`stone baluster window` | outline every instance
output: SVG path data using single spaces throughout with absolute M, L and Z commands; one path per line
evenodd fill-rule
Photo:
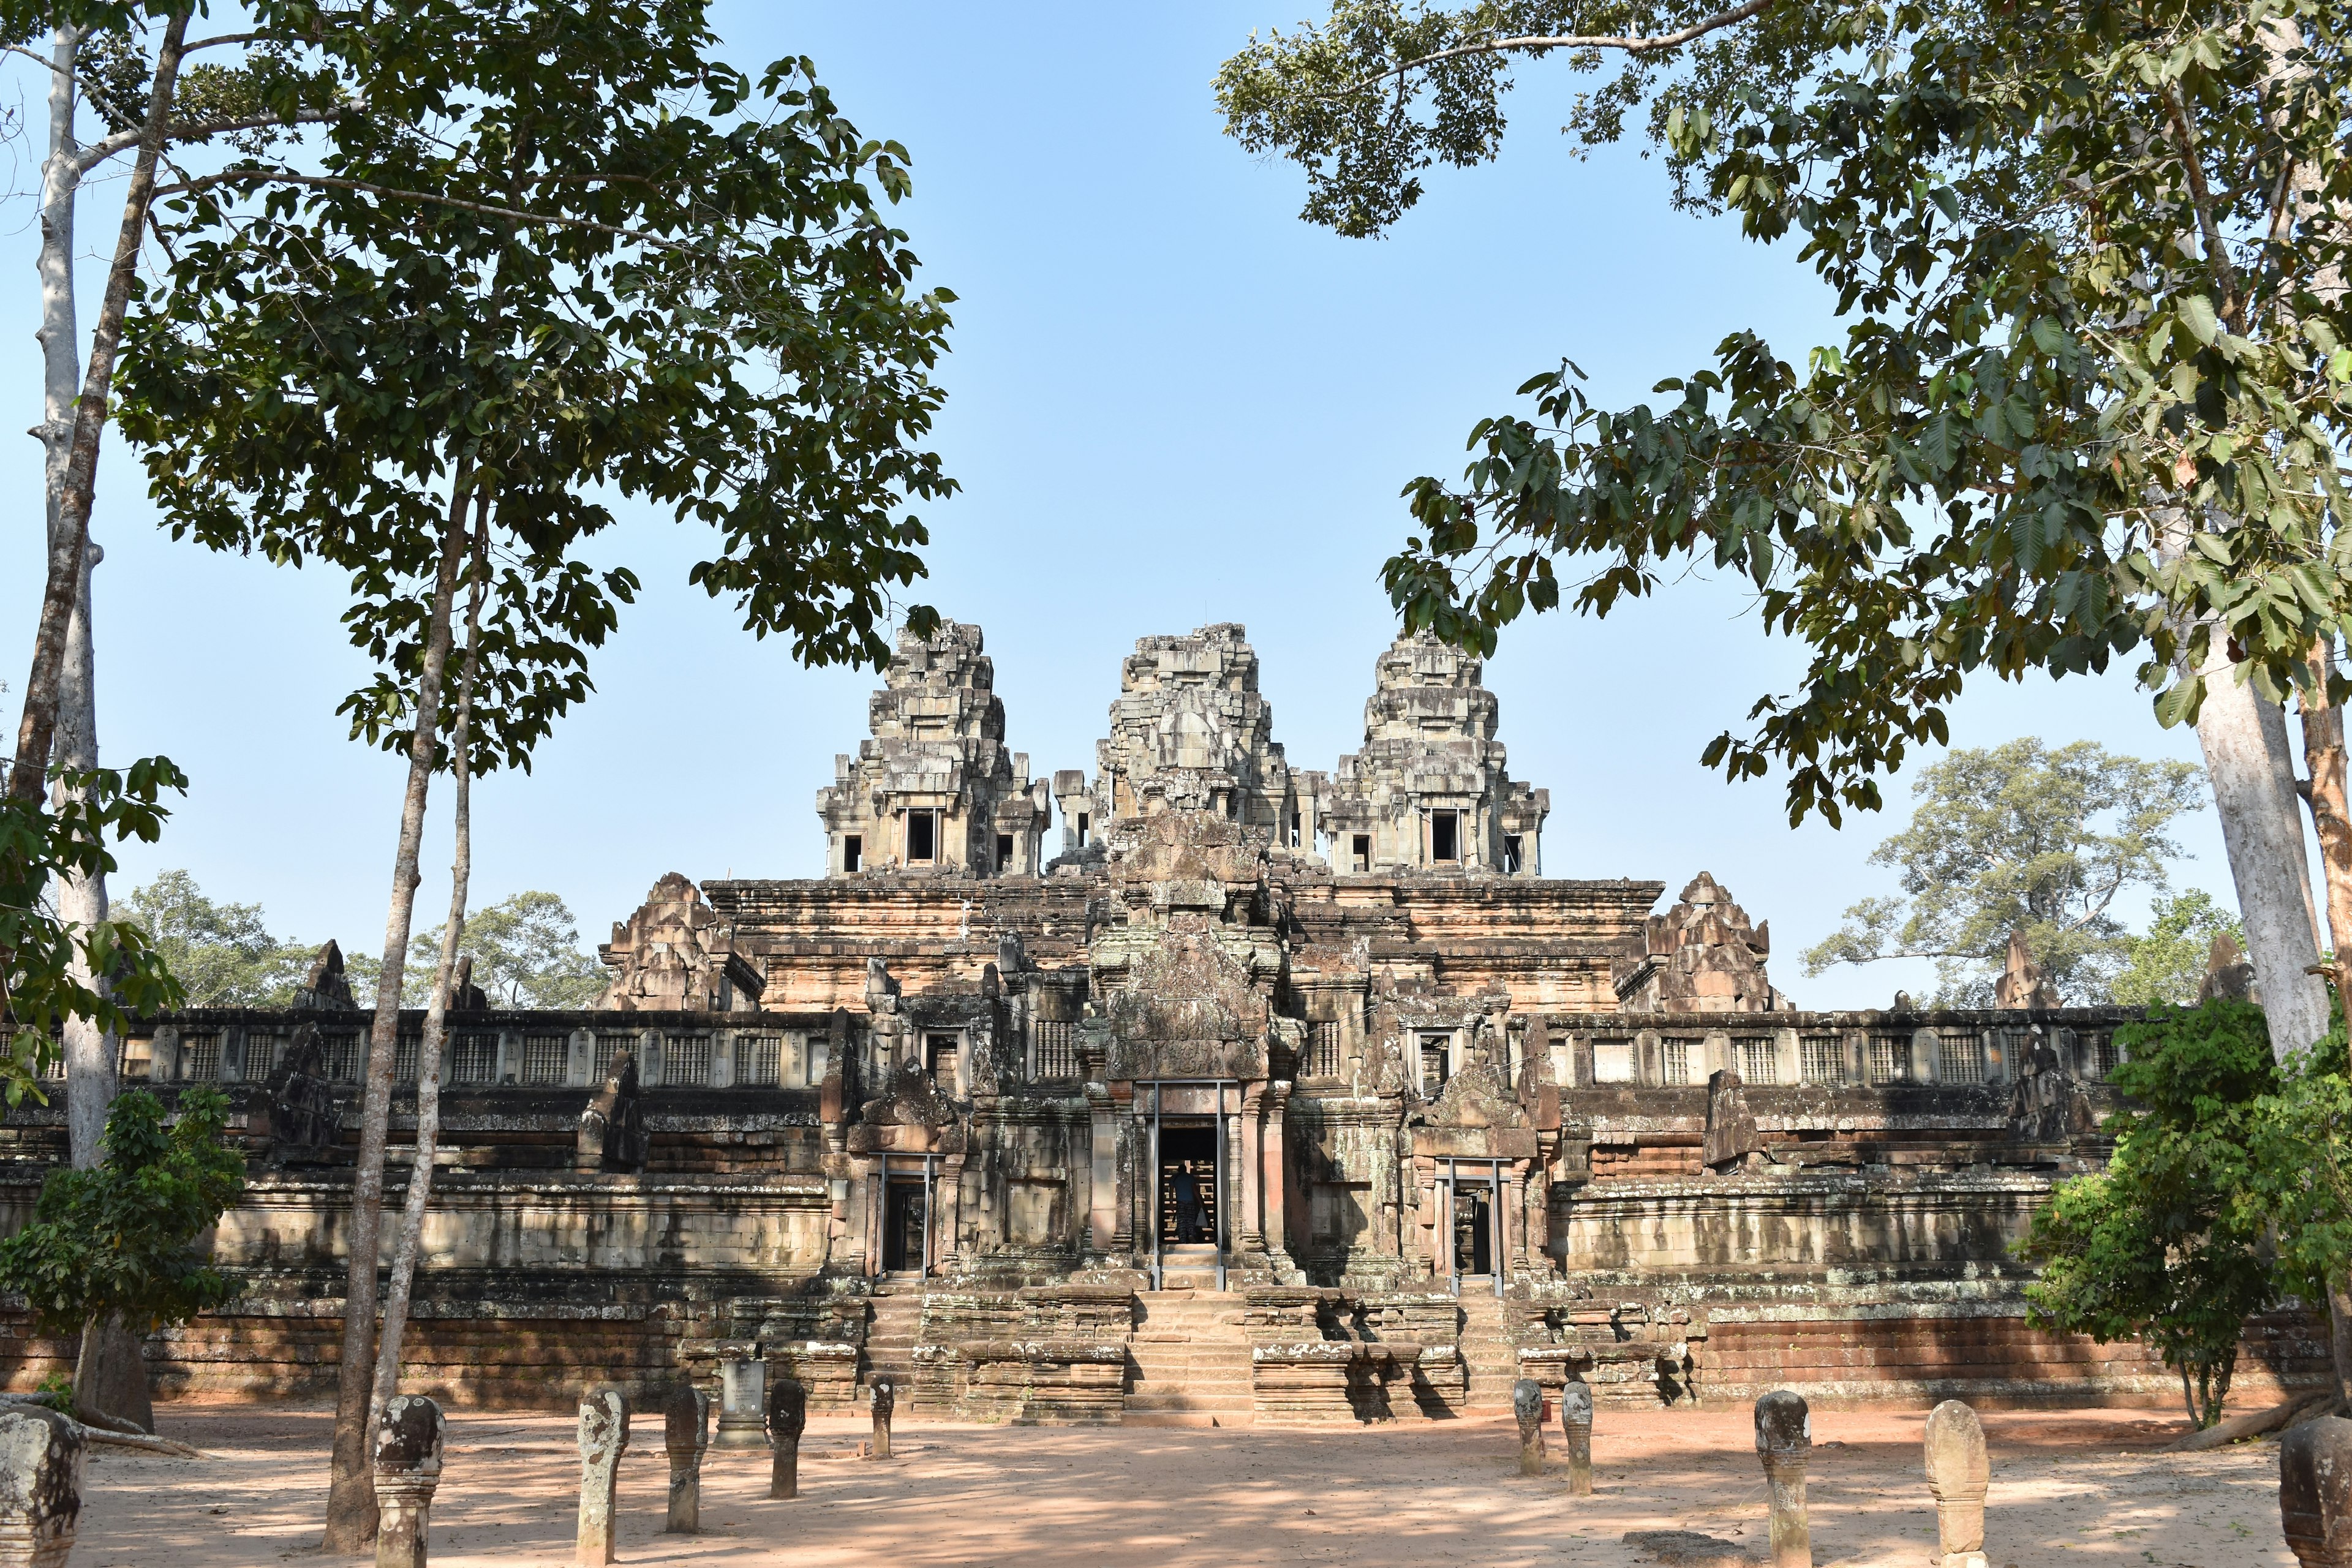
M 1962 1035 L 1946 1032 L 1937 1035 L 1937 1072 L 1938 1081 L 1958 1084 L 1981 1084 L 1986 1079 L 1986 1054 L 1982 1037 L 1973 1033 Z
M 1741 1079 L 1748 1085 L 1771 1085 L 1778 1081 L 1777 1047 L 1772 1037 L 1750 1037 L 1741 1038 L 1737 1048 Z
M 622 1054 L 634 1051 L 637 1044 L 635 1035 L 625 1033 L 606 1033 L 596 1036 L 592 1084 L 600 1087 L 611 1070 L 614 1061 Z
M 1692 1083 L 1691 1068 L 1691 1042 L 1685 1038 L 1670 1038 L 1662 1041 L 1661 1055 L 1661 1075 L 1664 1084 L 1686 1086 Z
M 360 1080 L 364 1063 L 362 1037 L 356 1030 L 325 1034 L 320 1040 L 328 1080 L 337 1082 L 356 1082 Z
M 712 1042 L 708 1035 L 667 1036 L 665 1047 L 661 1080 L 666 1087 L 707 1087 L 709 1081 Z
M 780 1036 L 744 1036 L 737 1037 L 735 1083 L 740 1086 L 774 1087 L 779 1085 L 783 1041 Z
M 1800 1045 L 1801 1080 L 1806 1084 L 1833 1086 L 1843 1084 L 1846 1077 L 1843 1046 L 1834 1035 L 1802 1036 Z
M 1031 1023 L 1035 1078 L 1040 1080 L 1075 1079 L 1079 1074 L 1075 1025 L 1069 1022 L 1038 1020 Z
M 1910 1041 L 1908 1035 L 1873 1035 L 1868 1041 L 1868 1066 L 1869 1082 L 1874 1087 L 1908 1081 Z
M 489 1084 L 495 1082 L 498 1064 L 498 1037 L 495 1034 L 470 1033 L 455 1036 L 450 1077 L 455 1084 Z
M 2123 1054 L 2111 1031 L 2086 1032 L 2083 1038 L 2083 1058 L 2095 1079 L 2105 1081 L 2123 1060 Z
M 1340 1076 L 1342 1062 L 1339 1024 L 1335 1021 L 1318 1021 L 1308 1026 L 1307 1076 L 1336 1079 Z
M 218 1079 L 220 1069 L 221 1039 L 217 1034 L 183 1035 L 182 1043 L 184 1079 L 208 1082 Z
M 119 1074 L 121 1080 L 131 1082 L 146 1082 L 152 1075 L 152 1042 L 151 1038 L 133 1038 L 121 1041 Z
M 522 1082 L 534 1085 L 559 1085 L 564 1080 L 570 1042 L 567 1037 L 560 1035 L 537 1035 L 525 1037 L 522 1068 Z

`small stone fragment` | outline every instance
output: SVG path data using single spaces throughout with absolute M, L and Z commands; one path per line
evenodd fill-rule
M 2352 1420 L 2329 1415 L 2290 1429 L 2280 1446 L 2280 1505 L 2284 1539 L 2302 1568 L 2352 1568 Z
M 75 1542 L 85 1446 L 77 1426 L 59 1413 L 37 1405 L 15 1405 L 0 1411 L 0 1568 L 64 1568 Z
M 796 1381 L 783 1380 L 772 1384 L 768 1395 L 768 1429 L 773 1447 L 771 1499 L 796 1498 L 800 1443 L 806 1426 L 807 1395 L 804 1387 Z
M 1560 1416 L 1565 1441 L 1569 1471 L 1569 1489 L 1571 1495 L 1589 1496 L 1592 1491 L 1591 1440 L 1595 1409 L 1591 1387 L 1578 1378 L 1570 1378 L 1560 1392 Z
M 877 1460 L 888 1460 L 891 1457 L 891 1421 L 895 1405 L 895 1388 L 886 1380 L 873 1384 L 870 1396 L 873 1427 L 872 1446 L 868 1457 Z
M 1985 1501 L 1989 1487 L 1989 1458 L 1980 1422 L 1973 1409 L 1962 1401 L 1948 1400 L 1936 1406 L 1927 1418 L 1924 1443 L 1927 1477 L 1937 1506 L 1941 1568 L 1989 1568 L 1983 1549 Z
M 680 1382 L 673 1390 L 665 1404 L 665 1443 L 670 1474 L 665 1533 L 694 1534 L 698 1532 L 700 1468 L 709 1440 L 706 1396 L 689 1382 Z
M 1755 1405 L 1756 1444 L 1770 1492 L 1769 1536 L 1773 1568 L 1812 1568 L 1806 1494 L 1807 1470 L 1811 1445 L 1809 1408 L 1801 1395 L 1782 1389 L 1762 1395 Z
M 1532 1379 L 1522 1378 L 1514 1383 L 1513 1405 L 1520 1438 L 1519 1469 L 1522 1475 L 1535 1476 L 1542 1474 L 1545 1454 L 1542 1420 L 1543 1395 L 1540 1384 Z
M 630 1412 L 627 1397 L 620 1388 L 607 1384 L 588 1391 L 580 1401 L 578 1441 L 583 1468 L 575 1554 L 580 1568 L 599 1568 L 614 1561 L 614 1512 L 618 1462 L 628 1442 Z

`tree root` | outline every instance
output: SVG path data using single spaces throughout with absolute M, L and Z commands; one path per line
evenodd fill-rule
M 2166 1446 L 2163 1452 L 2181 1453 L 2207 1451 L 2285 1427 L 2303 1419 L 2340 1413 L 2344 1403 L 2333 1388 L 2301 1395 L 2271 1408 L 2233 1417 L 2204 1430 L 2189 1433 Z

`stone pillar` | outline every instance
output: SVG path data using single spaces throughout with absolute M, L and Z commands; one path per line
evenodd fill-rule
M 437 1487 L 443 1465 L 445 1421 L 437 1404 L 427 1397 L 403 1394 L 393 1397 L 379 1414 L 373 1448 L 373 1478 L 379 1512 L 375 1568 L 425 1568 L 430 1504 Z
M 75 1540 L 84 1456 L 84 1442 L 75 1424 L 44 1406 L 16 1405 L 0 1411 L 0 1568 L 65 1568 Z
M 1543 1472 L 1545 1454 L 1542 1418 L 1543 1395 L 1540 1384 L 1533 1379 L 1520 1378 L 1513 1384 L 1513 1407 L 1520 1439 L 1519 1473 L 1524 1476 L 1538 1476 Z
M 2284 1541 L 2302 1568 L 2352 1568 L 2352 1420 L 2331 1416 L 2310 1421 L 2289 1431 L 2282 1441 L 2280 1455 L 2280 1507 Z
M 1755 1404 L 1756 1445 L 1768 1481 L 1770 1496 L 1769 1537 L 1773 1568 L 1812 1568 L 1806 1496 L 1806 1477 L 1811 1446 L 1809 1407 L 1801 1396 L 1784 1389 L 1764 1394 Z
M 1286 1110 L 1292 1085 L 1279 1081 L 1269 1086 L 1266 1097 L 1266 1118 L 1261 1143 L 1263 1166 L 1262 1186 L 1265 1246 L 1270 1255 L 1278 1262 L 1288 1265 L 1286 1167 Z
M 870 1401 L 872 1422 L 872 1438 L 868 1458 L 878 1460 L 891 1459 L 891 1422 L 895 1405 L 895 1388 L 887 1380 L 877 1381 L 871 1387 Z
M 580 1401 L 578 1441 L 582 1462 L 582 1481 L 574 1560 L 581 1568 L 599 1568 L 614 1561 L 614 1515 L 617 1465 L 628 1441 L 630 1411 L 626 1395 L 617 1387 L 605 1384 L 589 1391 Z
M 665 1446 L 669 1466 L 669 1485 L 665 1533 L 698 1534 L 700 1470 L 709 1438 L 707 1399 L 690 1382 L 680 1381 L 665 1402 Z
M 1560 1416 L 1565 1439 L 1569 1473 L 1569 1489 L 1571 1495 L 1589 1496 L 1592 1491 L 1591 1441 L 1594 1412 L 1592 1388 L 1572 1374 L 1560 1390 Z
M 720 1414 L 718 1424 L 717 1445 L 725 1447 L 753 1447 L 764 1445 L 762 1426 L 767 1366 L 764 1361 L 742 1355 L 721 1360 Z
M 1242 1089 L 1234 1162 L 1241 1167 L 1241 1200 L 1234 1215 L 1234 1250 L 1244 1254 L 1263 1251 L 1265 1244 L 1265 1227 L 1263 1221 L 1261 1129 L 1265 1082 L 1254 1081 Z
M 1930 1489 L 1937 1504 L 1941 1568 L 1988 1568 L 1983 1550 L 1985 1501 L 1989 1485 L 1989 1463 L 1982 1428 L 1974 1409 L 1961 1401 L 1948 1400 L 1937 1405 L 1926 1421 L 1925 1464 Z
M 1108 1091 L 1098 1085 L 1087 1084 L 1085 1090 L 1088 1110 L 1088 1205 L 1087 1212 L 1086 1252 L 1097 1257 L 1113 1250 L 1118 1228 L 1118 1183 L 1115 1168 L 1118 1134 Z
M 768 1397 L 768 1427 L 773 1448 L 770 1498 L 789 1499 L 797 1497 L 798 1447 L 806 1425 L 806 1391 L 796 1380 L 779 1379 L 771 1385 Z

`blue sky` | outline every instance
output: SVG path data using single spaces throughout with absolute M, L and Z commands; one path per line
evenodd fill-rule
M 807 53 L 852 120 L 912 153 L 916 195 L 898 210 L 931 279 L 960 295 L 938 444 L 964 493 L 925 512 L 935 538 L 923 599 L 986 630 L 1013 744 L 1038 771 L 1087 767 L 1133 639 L 1226 619 L 1245 622 L 1292 763 L 1325 769 L 1359 741 L 1373 658 L 1394 633 L 1377 569 L 1407 531 L 1398 490 L 1416 474 L 1456 472 L 1469 426 L 1565 353 L 1590 372 L 1597 402 L 1621 404 L 1702 363 L 1726 331 L 1754 327 L 1793 358 L 1827 332 L 1825 300 L 1790 257 L 1742 243 L 1732 226 L 1672 214 L 1662 171 L 1627 148 L 1580 162 L 1558 131 L 1574 79 L 1537 67 L 1507 101 L 1515 135 L 1498 165 L 1433 174 L 1423 204 L 1387 241 L 1348 241 L 1300 223 L 1297 172 L 1250 158 L 1221 133 L 1209 80 L 1253 27 L 1292 25 L 1299 0 L 1274 6 L 722 5 L 728 56 L 743 68 Z M 109 761 L 168 752 L 195 781 L 163 845 L 126 856 L 129 880 L 184 865 L 213 896 L 263 903 L 274 931 L 366 950 L 380 945 L 402 766 L 348 740 L 333 709 L 365 673 L 338 630 L 341 583 L 173 544 L 153 527 L 138 471 L 117 442 L 103 463 L 98 508 L 100 731 Z M 691 530 L 643 515 L 622 546 L 648 588 L 593 669 L 600 691 L 542 750 L 533 774 L 491 778 L 477 790 L 475 893 L 484 902 L 529 887 L 558 891 L 594 942 L 663 874 L 813 876 L 823 863 L 813 795 L 863 733 L 870 672 L 803 671 L 684 581 L 702 542 Z M 1803 975 L 1798 958 L 1855 898 L 1895 889 L 1866 856 L 1904 811 L 1832 829 L 1786 826 L 1779 781 L 1728 786 L 1696 763 L 1706 742 L 1800 668 L 1790 647 L 1764 637 L 1739 586 L 1696 579 L 1599 623 L 1551 616 L 1514 628 L 1488 668 L 1515 775 L 1551 790 L 1548 873 L 1682 882 L 1709 869 L 1775 934 L 1774 979 L 1803 1005 L 1867 1006 L 1928 982 L 1924 964 Z M 2196 761 L 2193 735 L 2159 730 L 2126 670 L 2103 679 L 1985 687 L 1958 705 L 1954 743 L 1986 746 L 2023 733 Z M 38 589 L 39 467 L 33 440 L 0 446 L 0 482 L 20 500 L 0 593 L 0 705 L 13 711 Z M 28 426 L 39 417 L 32 202 L 18 198 L 0 222 L 0 395 Z M 2228 872 L 2210 811 L 2187 826 L 2179 881 L 2228 894 Z M 431 840 L 421 924 L 446 904 L 446 829 Z M 115 184 L 85 197 L 81 239 L 111 238 Z M 26 62 L 9 62 L 0 100 L 36 103 Z M 14 188 L 30 189 L 37 153 L 17 145 Z

